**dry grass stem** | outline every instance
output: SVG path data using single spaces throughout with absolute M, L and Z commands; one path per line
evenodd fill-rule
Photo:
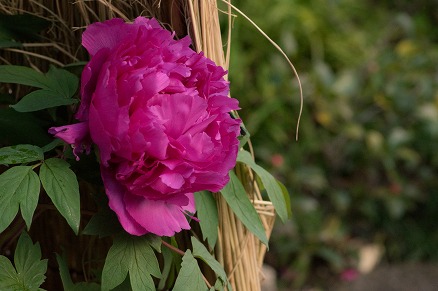
M 288 63 L 297 79 L 299 87 L 300 95 L 300 107 L 296 130 L 296 140 L 298 140 L 299 132 L 299 128 L 301 117 L 303 110 L 303 102 L 304 100 L 302 86 L 300 78 L 298 73 L 295 67 L 287 55 L 278 44 L 271 39 L 253 20 L 240 10 L 238 8 L 231 4 L 231 1 L 221 0 L 221 1 L 225 3 L 231 7 L 237 12 L 241 15 L 253 25 L 271 44 L 281 53 Z

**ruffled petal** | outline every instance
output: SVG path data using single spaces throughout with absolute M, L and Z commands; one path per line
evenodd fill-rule
M 183 212 L 183 207 L 192 209 L 190 198 L 184 195 L 179 195 L 177 198 L 165 200 L 151 200 L 135 195 L 126 195 L 125 198 L 126 208 L 129 213 L 136 221 L 140 225 L 149 232 L 153 233 L 159 236 L 172 236 L 177 232 L 179 232 L 183 229 L 190 229 L 190 226 Z
M 119 18 L 115 18 L 102 22 L 97 22 L 89 25 L 82 35 L 82 44 L 87 50 L 91 56 L 95 55 L 101 48 L 108 48 L 111 50 L 118 46 L 124 39 L 131 39 L 137 32 L 140 27 L 145 26 L 150 29 L 153 28 L 161 28 L 158 22 L 154 19 L 149 19 L 142 17 L 135 18 L 134 24 L 125 23 L 123 19 Z
M 77 160 L 79 160 L 79 154 L 85 150 L 88 154 L 90 152 L 91 142 L 89 135 L 89 129 L 88 122 L 82 122 L 80 123 L 70 125 L 57 127 L 53 127 L 49 128 L 48 132 L 53 135 L 57 138 L 61 139 L 73 147 L 73 152 Z
M 123 197 L 125 196 L 126 189 L 115 179 L 113 173 L 109 171 L 106 167 L 101 167 L 101 174 L 104 184 L 106 193 L 109 199 L 109 206 L 117 215 L 120 222 L 122 226 L 128 233 L 139 236 L 148 233 L 148 231 L 135 221 L 127 211 Z
M 92 97 L 90 104 L 89 113 L 90 133 L 93 141 L 99 148 L 102 163 L 107 166 L 113 152 L 118 151 L 125 146 L 124 152 L 129 153 L 129 143 L 127 139 L 129 125 L 128 106 L 121 107 L 118 103 L 118 96 L 115 82 L 117 77 L 114 73 L 115 69 L 108 64 L 105 64 L 99 77 L 97 88 Z
M 75 118 L 81 121 L 88 120 L 88 111 L 90 106 L 92 95 L 96 88 L 97 82 L 103 65 L 107 59 L 109 54 L 109 49 L 102 49 L 95 55 L 85 67 L 82 73 L 81 78 L 81 103 L 79 108 L 75 116 Z
M 153 18 L 150 19 L 140 16 L 134 20 L 134 25 L 141 26 L 145 26 L 149 29 L 153 28 L 157 28 L 161 29 L 162 28 L 157 20 Z
M 124 22 L 123 19 L 118 18 L 114 18 L 104 22 L 97 22 L 89 25 L 82 35 L 82 44 L 87 50 L 91 56 L 95 55 L 99 50 L 103 48 L 107 48 L 111 50 L 115 48 L 122 40 L 128 37 L 133 33 L 132 28 L 136 28 Z
M 195 213 L 196 209 L 195 204 L 195 200 L 194 195 L 193 193 L 189 193 L 185 195 L 189 200 L 188 204 L 187 205 L 182 207 L 182 209 L 191 213 Z

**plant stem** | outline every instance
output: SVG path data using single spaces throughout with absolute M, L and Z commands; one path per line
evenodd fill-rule
M 182 257 L 185 253 L 183 251 L 175 247 L 163 240 L 162 239 L 162 244 L 171 250 L 181 255 Z

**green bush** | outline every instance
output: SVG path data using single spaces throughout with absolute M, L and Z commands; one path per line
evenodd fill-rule
M 357 242 L 376 242 L 385 246 L 385 259 L 390 262 L 409 260 L 438 260 L 438 235 L 434 230 L 438 214 L 438 182 L 437 176 L 438 157 L 435 147 L 438 136 L 438 33 L 435 27 L 437 5 L 429 1 L 362 1 L 344 0 L 332 1 L 314 0 L 308 1 L 288 0 L 260 1 L 235 1 L 238 6 L 284 48 L 299 72 L 305 95 L 304 110 L 300 125 L 299 140 L 295 141 L 295 130 L 299 109 L 299 96 L 297 84 L 290 69 L 279 53 L 248 23 L 241 17 L 237 19 L 233 33 L 230 77 L 233 96 L 239 99 L 242 107 L 241 113 L 252 136 L 252 141 L 259 160 L 282 180 L 292 194 L 293 220 L 285 225 L 277 224 L 267 261 L 274 264 L 286 285 L 292 283 L 297 287 L 319 278 L 324 280 L 340 273 L 346 268 L 355 266 Z

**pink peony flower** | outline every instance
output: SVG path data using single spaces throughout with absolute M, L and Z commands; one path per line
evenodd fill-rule
M 131 24 L 126 23 L 120 18 L 90 25 L 83 34 L 82 43 L 92 57 L 84 69 L 81 81 L 81 104 L 76 117 L 81 123 L 49 129 L 51 133 L 74 146 L 75 155 L 88 148 L 90 139 L 100 150 L 101 174 L 110 206 L 116 213 L 125 230 L 134 235 L 142 235 L 149 232 L 162 236 L 171 236 L 183 229 L 190 229 L 186 214 L 195 212 L 193 193 L 201 190 L 220 191 L 229 181 L 228 172 L 235 166 L 239 143 L 237 137 L 240 131 L 240 120 L 231 119 L 229 112 L 238 109 L 238 101 L 228 97 L 229 86 L 223 77 L 227 72 L 207 58 L 189 48 L 191 42 L 188 37 L 175 41 L 172 33 L 162 28 L 156 20 L 139 17 Z

